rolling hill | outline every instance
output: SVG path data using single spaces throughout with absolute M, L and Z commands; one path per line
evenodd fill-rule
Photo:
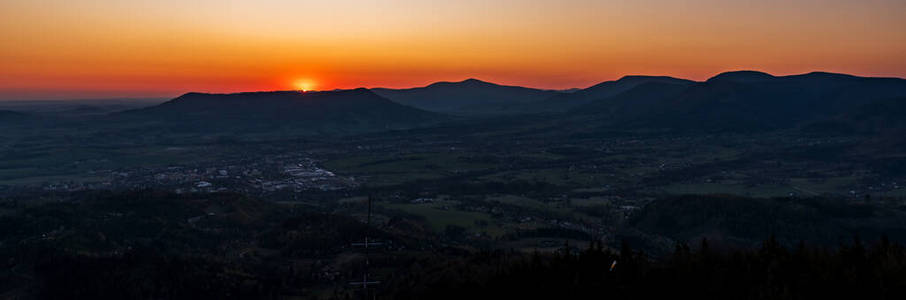
M 366 89 L 356 89 L 324 92 L 298 92 L 294 91 L 256 92 L 229 94 L 215 94 L 189 93 L 153 107 L 123 112 L 114 116 L 121 121 L 148 121 L 157 123 L 161 126 L 178 126 L 181 130 L 196 131 L 215 131 L 234 130 L 238 132 L 282 130 L 317 134 L 372 132 L 385 130 L 410 128 L 444 120 L 445 116 L 397 104 L 377 95 Z
M 0 120 L 10 120 L 22 118 L 26 117 L 26 115 L 22 113 L 14 111 L 6 110 L 0 110 Z
M 866 105 L 876 101 L 906 96 L 906 80 L 890 78 L 870 78 L 828 73 L 814 73 L 778 77 L 759 72 L 742 71 L 722 73 L 706 81 L 688 84 L 652 83 L 640 85 L 608 98 L 600 99 L 577 107 L 569 113 L 574 117 L 593 119 L 601 126 L 612 127 L 639 127 L 671 129 L 675 130 L 736 131 L 767 130 L 791 128 L 817 121 L 829 119 L 845 113 L 855 111 Z
M 377 94 L 401 104 L 429 111 L 459 115 L 481 115 L 518 112 L 521 106 L 549 98 L 564 92 L 494 84 L 475 79 L 469 79 L 459 82 L 439 82 L 423 87 L 407 89 L 397 89 L 375 88 L 371 90 Z
M 25 122 L 34 120 L 34 117 L 28 114 L 23 113 L 15 111 L 7 110 L 0 110 L 0 125 L 6 126 L 13 125 L 19 125 Z
M 535 111 L 566 111 L 587 104 L 608 98 L 614 97 L 638 87 L 649 83 L 666 84 L 681 86 L 693 85 L 694 81 L 664 76 L 642 76 L 634 75 L 632 76 L 626 76 L 614 81 L 608 81 L 597 84 L 588 88 L 571 93 L 557 95 L 533 105 Z
M 874 101 L 850 110 L 845 111 L 833 118 L 817 121 L 806 125 L 804 128 L 807 132 L 818 133 L 880 134 L 891 135 L 902 135 L 906 130 L 906 118 L 902 118 L 906 113 L 906 97 L 899 97 Z M 899 138 L 894 140 L 901 142 Z

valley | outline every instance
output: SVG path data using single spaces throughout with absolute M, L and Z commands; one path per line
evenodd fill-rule
M 87 115 L 25 109 L 11 114 L 0 139 L 0 224 L 4 224 L 0 250 L 14 258 L 0 275 L 24 288 L 7 287 L 7 295 L 29 294 L 30 278 L 41 277 L 61 285 L 74 279 L 42 269 L 42 258 L 27 255 L 45 250 L 68 263 L 104 264 L 108 258 L 117 265 L 149 263 L 144 259 L 185 260 L 200 265 L 197 276 L 221 276 L 219 288 L 198 293 L 233 291 L 231 295 L 252 295 L 250 288 L 283 294 L 341 298 L 354 292 L 340 283 L 353 280 L 363 256 L 353 245 L 368 236 L 384 245 L 372 255 L 374 275 L 401 285 L 398 272 L 417 275 L 430 260 L 452 261 L 504 251 L 515 257 L 616 250 L 630 246 L 657 261 L 672 254 L 679 245 L 704 242 L 721 251 L 758 248 L 768 237 L 783 248 L 805 243 L 813 247 L 835 247 L 853 238 L 906 242 L 906 144 L 894 116 L 906 91 L 905 80 L 861 78 L 822 74 L 776 77 L 760 73 L 734 72 L 701 83 L 665 77 L 628 77 L 577 91 L 547 91 L 501 86 L 475 80 L 439 84 L 413 90 L 188 94 L 162 104 Z M 435 106 L 416 103 L 439 87 L 442 93 L 478 97 L 466 107 Z M 892 112 L 867 119 L 859 116 L 877 110 Z M 811 109 L 822 100 L 834 105 L 821 109 Z M 286 282 L 270 280 L 272 276 L 293 278 Z M 784 100 L 776 96 L 805 95 Z

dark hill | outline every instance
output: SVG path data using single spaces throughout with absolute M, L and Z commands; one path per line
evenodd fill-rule
M 23 113 L 6 110 L 0 110 L 0 120 L 7 120 L 18 119 L 28 117 Z
M 856 236 L 869 239 L 876 239 L 884 235 L 896 240 L 906 238 L 906 231 L 896 228 L 903 211 L 882 209 L 878 207 L 835 199 L 820 198 L 772 199 L 748 198 L 724 195 L 687 195 L 656 200 L 649 204 L 629 221 L 632 226 L 644 232 L 666 236 L 679 241 L 690 241 L 704 238 L 727 245 L 745 247 L 757 245 L 763 236 L 775 235 L 781 243 L 791 246 L 802 240 L 811 244 L 833 246 L 841 240 Z
M 440 115 L 397 104 L 379 96 L 366 89 L 322 92 L 298 92 L 294 91 L 256 92 L 229 94 L 215 94 L 189 93 L 157 106 L 124 112 L 116 115 L 119 119 L 130 121 L 134 120 L 155 121 L 165 125 L 172 124 L 189 130 L 196 129 L 204 131 L 225 129 L 245 131 L 281 129 L 286 130 L 317 133 L 347 133 L 409 128 L 441 120 L 446 118 Z
M 862 130 L 869 131 L 877 131 L 896 130 L 901 131 L 906 129 L 906 104 L 906 98 L 892 98 L 873 102 L 844 115 L 844 118 Z
M 725 81 L 738 82 L 756 82 L 772 80 L 778 78 L 774 76 L 763 72 L 755 71 L 732 71 L 719 74 L 707 80 L 709 82 Z
M 587 117 L 594 114 L 601 126 L 623 126 L 686 130 L 725 131 L 746 131 L 790 128 L 807 123 L 828 119 L 845 113 L 854 111 L 867 104 L 880 100 L 906 96 L 906 80 L 887 78 L 869 78 L 827 73 L 812 73 L 800 75 L 776 77 L 763 73 L 745 71 L 720 74 L 705 82 L 690 84 L 681 88 L 676 85 L 641 85 L 612 97 L 598 100 L 573 110 L 572 115 Z
M 626 76 L 614 81 L 609 81 L 600 83 L 585 89 L 566 94 L 560 94 L 533 105 L 534 111 L 542 111 L 561 112 L 600 100 L 613 97 L 645 84 L 652 83 L 666 84 L 683 86 L 693 84 L 693 81 L 664 76 Z
M 462 115 L 474 115 L 504 113 L 524 104 L 539 101 L 562 93 L 557 91 L 544 90 L 513 86 L 507 86 L 490 83 L 474 79 L 469 79 L 459 82 L 438 82 L 425 87 L 406 89 L 394 89 L 376 88 L 372 91 L 395 102 L 429 111 Z
M 14 111 L 6 110 L 0 110 L 0 125 L 16 125 L 21 124 L 25 122 L 34 120 L 34 117 L 28 114 L 23 113 Z
M 901 135 L 906 132 L 906 118 L 902 117 L 906 114 L 906 97 L 900 97 L 875 101 L 856 108 L 844 111 L 834 118 L 813 122 L 803 127 L 805 131 L 815 133 L 843 133 L 882 134 Z
M 581 106 L 573 112 L 577 114 L 590 115 L 605 115 L 620 114 L 622 119 L 637 118 L 646 118 L 650 114 L 659 111 L 664 99 L 669 99 L 679 95 L 686 90 L 689 84 L 652 81 L 652 82 L 643 83 L 611 97 L 599 99 L 590 103 Z

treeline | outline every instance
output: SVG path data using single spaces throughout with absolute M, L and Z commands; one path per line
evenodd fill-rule
M 40 299 L 228 299 L 275 298 L 284 282 L 279 279 L 289 274 L 279 267 L 269 272 L 261 272 L 252 266 L 234 263 L 208 257 L 189 257 L 161 254 L 152 249 L 135 249 L 121 256 L 92 256 L 67 254 L 59 251 L 47 251 L 35 265 L 35 283 L 26 297 Z
M 765 237 L 773 235 L 783 246 L 792 247 L 802 240 L 811 245 L 822 246 L 834 246 L 849 240 L 853 236 L 859 236 L 869 240 L 877 240 L 885 236 L 898 243 L 906 242 L 906 233 L 901 222 L 906 215 L 906 211 L 898 202 L 867 203 L 845 199 L 819 197 L 815 198 L 755 198 L 726 195 L 687 195 L 657 199 L 649 203 L 627 221 L 629 227 L 653 236 L 667 237 L 675 241 L 698 240 L 702 237 L 715 238 L 713 246 L 748 248 L 757 247 Z M 657 254 L 669 253 L 672 249 L 667 243 Z
M 834 249 L 812 247 L 804 244 L 786 249 L 771 237 L 760 248 L 727 252 L 715 251 L 705 241 L 692 247 L 680 243 L 668 257 L 653 259 L 624 243 L 621 251 L 613 251 L 595 243 L 580 252 L 567 245 L 557 253 L 526 253 L 507 251 L 482 252 L 470 254 L 463 252 L 440 252 L 411 259 L 394 259 L 398 265 L 377 264 L 382 268 L 393 267 L 395 271 L 378 276 L 382 284 L 372 291 L 378 299 L 669 299 L 693 297 L 711 299 L 902 299 L 906 294 L 906 248 L 883 239 L 868 246 L 857 240 Z M 49 249 L 35 267 L 36 285 L 31 296 L 39 298 L 94 299 L 206 299 L 210 298 L 275 299 L 292 295 L 306 299 L 356 299 L 358 291 L 347 284 L 347 278 L 338 279 L 333 293 L 318 295 L 300 287 L 310 284 L 318 275 L 289 266 L 230 262 L 210 257 L 168 256 L 146 248 L 133 250 L 121 256 L 105 257 L 65 254 Z
M 380 240 L 388 249 L 413 248 L 428 244 L 404 234 L 405 220 L 393 220 L 382 230 L 367 226 L 353 217 L 323 212 L 308 206 L 285 205 L 232 193 L 196 194 L 179 195 L 157 190 L 136 190 L 124 192 L 91 191 L 60 195 L 60 201 L 40 203 L 22 203 L 0 216 L 0 299 L 270 299 L 288 296 L 308 296 L 316 293 L 311 291 L 356 278 L 359 257 L 351 244 L 363 240 L 365 235 Z M 373 265 L 407 265 L 395 257 L 372 257 Z M 349 252 L 351 261 L 345 264 L 333 264 L 336 256 Z
M 378 298 L 389 299 L 679 299 L 691 297 L 703 299 L 902 299 L 906 294 L 906 249 L 883 238 L 868 247 L 858 240 L 834 249 L 812 247 L 802 244 L 791 249 L 783 247 L 772 236 L 758 249 L 723 252 L 713 251 L 705 240 L 693 250 L 687 245 L 679 244 L 672 255 L 655 261 L 625 244 L 619 252 L 608 250 L 594 242 L 590 248 L 578 253 L 567 250 L 552 254 L 527 254 L 515 252 L 486 252 L 462 258 L 415 266 L 407 274 L 393 278 L 377 290 Z
M 628 222 L 641 231 L 678 241 L 695 240 L 705 232 L 724 238 L 690 246 L 679 244 L 657 252 L 642 239 L 629 236 L 619 252 L 595 243 L 585 250 L 566 245 L 557 253 L 528 253 L 513 251 L 478 251 L 480 245 L 457 243 L 466 233 L 462 227 L 446 231 L 446 239 L 427 233 L 417 220 L 395 216 L 376 229 L 353 217 L 322 211 L 306 206 L 289 206 L 235 194 L 178 195 L 148 189 L 124 193 L 102 192 L 79 193 L 65 197 L 66 201 L 17 205 L 0 219 L 0 298 L 130 299 L 323 298 L 342 299 L 359 296 L 349 282 L 360 280 L 365 266 L 361 250 L 350 245 L 368 236 L 385 244 L 371 252 L 369 271 L 381 284 L 375 290 L 378 299 L 450 299 L 499 297 L 503 299 L 666 298 L 694 296 L 721 299 L 793 299 L 810 298 L 903 299 L 906 294 L 906 249 L 898 243 L 904 241 L 897 222 L 903 214 L 897 209 L 817 199 L 757 199 L 711 196 L 687 196 L 655 201 Z M 575 240 L 592 240 L 586 233 L 562 228 L 541 228 L 519 232 L 502 238 L 560 237 Z M 833 231 L 834 237 L 852 232 L 875 241 L 867 244 L 847 238 L 845 243 L 828 245 L 817 230 Z M 741 247 L 726 243 L 729 238 L 746 241 Z M 759 244 L 763 236 L 777 235 Z

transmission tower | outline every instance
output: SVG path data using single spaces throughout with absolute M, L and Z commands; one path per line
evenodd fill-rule
M 361 281 L 350 282 L 349 284 L 356 287 L 361 288 L 363 299 L 369 299 L 368 295 L 371 294 L 371 299 L 376 299 L 376 294 L 371 287 L 378 285 L 382 282 L 375 280 L 373 280 L 369 274 L 370 260 L 369 254 L 372 247 L 383 245 L 383 243 L 374 241 L 369 237 L 371 225 L 372 211 L 372 198 L 370 195 L 367 200 L 368 210 L 366 221 L 366 232 L 362 242 L 357 242 L 350 244 L 355 247 L 363 247 L 364 263 L 362 277 Z

